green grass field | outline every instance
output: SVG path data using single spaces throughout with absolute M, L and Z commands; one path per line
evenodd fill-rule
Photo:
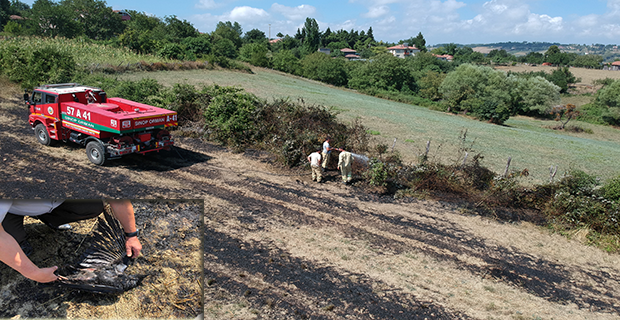
M 368 128 L 373 131 L 373 137 L 377 143 L 385 143 L 391 147 L 396 137 L 396 148 L 407 162 L 415 162 L 418 156 L 425 148 L 427 141 L 431 141 L 430 158 L 447 163 L 460 163 L 462 159 L 460 133 L 467 129 L 467 145 L 473 144 L 473 151 L 483 154 L 482 164 L 499 173 L 503 173 L 508 157 L 512 158 L 511 169 L 528 169 L 530 176 L 521 180 L 525 184 L 548 182 L 550 166 L 558 166 L 558 176 L 570 169 L 580 169 L 600 177 L 603 181 L 620 174 L 620 132 L 615 128 L 578 123 L 581 127 L 592 129 L 593 133 L 568 133 L 549 129 L 558 124 L 554 121 L 544 121 L 522 117 L 511 118 L 504 126 L 493 125 L 464 117 L 429 110 L 425 108 L 389 101 L 359 94 L 353 91 L 335 87 L 269 70 L 254 68 L 254 74 L 219 70 L 172 71 L 124 74 L 121 79 L 138 80 L 145 77 L 153 78 L 166 85 L 181 83 L 198 85 L 215 83 L 224 86 L 237 86 L 268 100 L 276 98 L 288 98 L 293 101 L 302 100 L 306 103 L 332 107 L 340 112 L 339 117 L 347 122 L 359 116 Z

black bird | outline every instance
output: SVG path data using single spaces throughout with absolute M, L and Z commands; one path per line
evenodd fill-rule
M 112 294 L 121 293 L 137 287 L 146 275 L 128 275 L 124 273 L 127 268 L 134 260 L 126 255 L 125 243 L 126 238 L 120 222 L 112 214 L 111 207 L 107 203 L 102 217 L 98 216 L 97 229 L 89 238 L 90 246 L 81 257 L 76 266 L 69 266 L 58 272 L 59 280 L 53 283 L 63 287 L 72 288 L 90 292 Z

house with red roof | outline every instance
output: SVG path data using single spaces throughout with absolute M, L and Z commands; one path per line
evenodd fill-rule
M 433 54 L 433 56 L 434 56 L 440 60 L 447 61 L 451 61 L 455 58 L 451 55 L 445 54 L 446 55 L 441 55 Z
M 358 53 L 354 50 L 349 48 L 344 48 L 339 50 L 346 56 L 344 57 L 348 59 L 349 60 L 356 60 L 360 58 Z
M 113 10 L 114 12 L 119 14 L 121 17 L 122 21 L 126 21 L 131 20 L 131 15 L 127 12 L 124 10 Z
M 393 55 L 400 58 L 405 58 L 409 56 L 414 56 L 417 52 L 421 51 L 419 49 L 414 46 L 408 46 L 401 44 L 399 45 L 387 48 L 388 51 Z

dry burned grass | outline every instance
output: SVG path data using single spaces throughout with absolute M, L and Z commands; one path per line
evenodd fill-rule
M 27 115 L 16 98 L 0 107 L 0 173 L 6 181 L 0 185 L 0 197 L 49 198 L 154 198 L 190 197 L 204 199 L 206 228 L 202 231 L 206 282 L 204 294 L 207 318 L 214 319 L 371 319 L 439 319 L 472 318 L 485 319 L 580 318 L 617 319 L 620 311 L 620 261 L 618 257 L 525 223 L 506 223 L 478 217 L 459 205 L 433 201 L 397 201 L 391 198 L 362 193 L 341 184 L 335 172 L 329 171 L 323 184 L 310 183 L 309 171 L 291 172 L 268 165 L 268 157 L 258 152 L 234 153 L 197 139 L 177 137 L 175 152 L 168 154 L 127 157 L 102 167 L 92 166 L 85 157 L 83 148 L 73 146 L 43 147 L 37 144 L 26 122 Z M 177 308 L 171 302 L 178 304 L 185 299 L 173 294 L 175 282 L 186 272 L 180 260 L 202 252 L 194 246 L 193 232 L 177 231 L 179 218 L 154 216 L 147 220 L 155 237 L 148 245 L 154 261 L 141 261 L 140 265 L 159 270 L 170 277 L 151 278 L 141 303 L 147 308 Z M 135 303 L 134 295 L 143 285 L 108 303 L 83 295 L 84 299 L 67 302 L 65 296 L 51 302 L 62 306 L 76 302 L 70 311 L 84 310 L 84 316 L 127 302 Z M 36 300 L 2 302 L 0 309 L 29 304 L 31 312 L 53 298 L 40 297 Z M 183 243 L 191 243 L 190 254 L 183 254 Z M 176 237 L 165 237 L 167 227 Z M 66 234 L 54 235 L 59 239 L 71 238 Z M 27 280 L 15 288 L 28 288 Z M 11 298 L 10 294 L 0 294 L 0 299 Z M 49 233 L 43 225 L 33 227 Z
M 556 234 L 551 234 L 529 223 L 504 223 L 470 214 L 458 205 L 429 201 L 402 202 L 360 193 L 339 184 L 336 173 L 329 173 L 325 184 L 313 184 L 308 177 L 289 177 L 265 172 L 266 168 L 247 161 L 240 155 L 228 160 L 236 164 L 231 168 L 237 175 L 221 175 L 211 182 L 220 190 L 207 198 L 205 245 L 205 318 L 210 319 L 285 319 L 289 318 L 352 319 L 452 319 L 465 318 L 488 319 L 568 319 L 581 318 L 616 319 L 619 313 L 620 258 Z M 217 166 L 225 164 L 217 160 Z
M 141 231 L 142 253 L 127 270 L 128 274 L 146 275 L 141 285 L 129 291 L 116 295 L 94 294 L 71 289 L 41 285 L 27 279 L 5 265 L 0 265 L 0 318 L 48 318 L 96 318 L 113 319 L 156 318 L 193 318 L 202 313 L 201 292 L 202 277 L 200 227 L 203 210 L 203 200 L 188 201 L 170 200 L 147 201 L 133 200 L 137 226 Z M 55 232 L 35 219 L 26 218 L 25 224 L 29 239 L 35 250 L 30 259 L 40 267 L 72 265 L 87 247 L 87 237 L 95 226 L 95 219 L 72 223 L 73 229 L 65 232 Z

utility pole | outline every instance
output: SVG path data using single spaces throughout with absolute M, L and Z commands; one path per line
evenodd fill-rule
M 269 40 L 271 40 L 271 24 L 269 24 Z

